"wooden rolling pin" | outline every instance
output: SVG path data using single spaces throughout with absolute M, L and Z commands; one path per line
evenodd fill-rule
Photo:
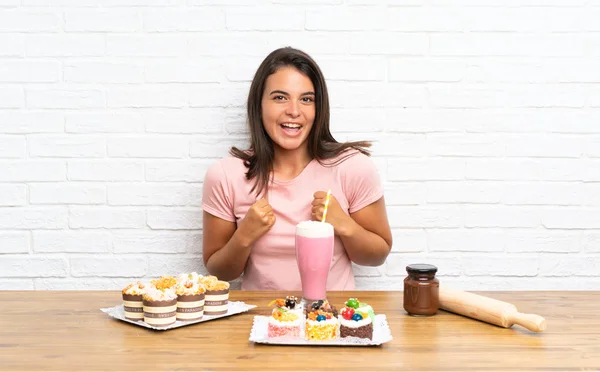
M 546 320 L 540 315 L 520 313 L 514 305 L 509 303 L 482 296 L 467 292 L 446 288 L 440 285 L 439 292 L 439 297 L 440 309 L 462 315 L 506 328 L 510 328 L 515 324 L 519 325 L 533 332 L 543 332 L 546 328 Z

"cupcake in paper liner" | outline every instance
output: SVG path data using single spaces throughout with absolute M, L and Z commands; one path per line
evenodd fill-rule
M 203 285 L 198 282 L 197 277 L 195 280 L 191 277 L 184 281 L 178 278 L 178 285 L 176 286 L 177 302 L 176 318 L 183 321 L 198 320 L 202 318 L 204 313 L 205 293 L 206 291 Z
M 164 289 L 159 289 L 155 287 L 151 287 L 143 294 L 143 301 L 144 321 L 148 324 L 154 326 L 164 326 L 172 324 L 176 322 L 177 299 L 177 295 L 174 289 L 170 288 Z
M 137 282 L 131 283 L 122 289 L 122 297 L 123 301 L 124 313 L 126 319 L 135 320 L 144 320 L 143 309 L 143 301 L 142 297 L 149 285 L 144 284 L 138 280 Z
M 205 276 L 199 279 L 200 283 L 206 288 L 204 308 L 204 315 L 219 315 L 226 314 L 228 310 L 229 289 L 230 285 L 228 282 L 218 280 L 218 278 L 214 276 Z

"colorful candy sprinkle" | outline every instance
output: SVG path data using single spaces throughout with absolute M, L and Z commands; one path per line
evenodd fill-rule
M 346 306 L 355 309 L 359 307 L 359 303 L 358 299 L 352 298 L 351 298 L 346 302 Z
M 354 309 L 349 307 L 345 307 L 344 309 L 343 307 L 341 314 L 343 318 L 347 320 L 351 320 L 355 312 Z
M 360 313 L 356 313 L 352 316 L 352 320 L 357 321 L 359 321 L 363 319 L 363 317 Z

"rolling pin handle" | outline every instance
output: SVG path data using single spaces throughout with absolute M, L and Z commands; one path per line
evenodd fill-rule
M 533 332 L 543 332 L 546 328 L 546 320 L 542 317 L 538 315 L 534 314 L 528 314 L 517 312 L 515 312 L 508 315 L 508 325 L 516 324 L 524 327 L 529 330 Z

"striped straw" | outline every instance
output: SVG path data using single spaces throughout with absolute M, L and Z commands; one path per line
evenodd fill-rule
M 327 193 L 324 208 L 324 210 L 321 222 L 325 222 L 326 217 L 331 193 L 331 189 L 329 189 Z

